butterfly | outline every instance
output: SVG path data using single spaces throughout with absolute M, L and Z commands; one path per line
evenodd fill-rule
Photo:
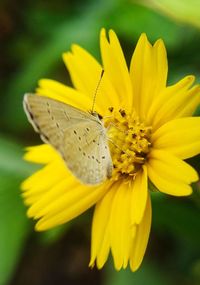
M 77 179 L 84 184 L 96 185 L 101 183 L 112 176 L 113 166 L 108 143 L 107 136 L 107 131 L 102 122 L 99 115 L 95 112 L 86 112 L 65 103 L 43 96 L 32 94 L 25 94 L 23 102 L 24 109 L 28 119 L 32 125 L 35 131 L 39 133 L 42 140 L 55 148 L 62 157 L 68 168 Z

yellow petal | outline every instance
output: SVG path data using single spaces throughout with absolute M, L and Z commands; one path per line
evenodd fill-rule
M 105 71 L 108 75 L 109 79 L 112 84 L 118 98 L 119 105 L 121 108 L 122 104 L 126 109 L 126 110 L 130 110 L 130 106 L 132 102 L 132 90 L 129 73 L 123 53 L 120 44 L 114 31 L 110 30 L 109 33 L 109 38 L 110 42 L 109 43 L 106 37 L 106 33 L 104 29 L 101 30 L 100 41 L 102 59 Z
M 153 125 L 154 130 L 155 128 L 155 122 L 157 119 L 157 114 L 162 107 L 166 105 L 162 103 L 172 99 L 173 101 L 173 97 L 176 96 L 177 93 L 182 95 L 191 85 L 194 81 L 194 76 L 187 76 L 181 80 L 177 83 L 171 86 L 167 87 L 160 92 L 159 93 L 155 98 L 149 108 L 146 119 L 149 125 Z
M 200 97 L 199 86 L 196 86 L 191 89 L 188 90 L 188 89 L 194 81 L 194 77 L 190 76 L 189 75 L 187 79 L 188 85 L 187 83 L 187 88 L 181 88 L 175 92 L 173 92 L 173 88 L 168 88 L 168 91 L 170 91 L 168 95 L 169 95 L 167 99 L 165 99 L 165 104 L 162 104 L 155 114 L 154 119 L 152 122 L 154 129 L 159 127 L 168 121 L 183 116 L 187 115 L 192 115 L 192 112 L 194 112 L 195 108 L 200 100 Z
M 100 64 L 86 51 L 82 48 L 76 45 L 72 45 L 72 53 L 68 52 L 63 54 L 63 58 L 66 65 L 69 70 L 72 81 L 77 90 L 86 95 L 90 101 L 90 104 L 87 105 L 87 108 L 91 109 L 94 97 L 100 78 L 102 72 L 102 68 Z M 110 106 L 116 107 L 116 97 L 114 89 L 110 83 L 106 71 L 102 78 L 98 88 L 97 93 L 95 104 L 95 111 L 96 111 L 102 114 L 104 113 L 106 108 Z
M 71 189 L 79 187 L 80 185 L 77 181 L 72 175 L 68 175 L 68 177 L 66 178 L 60 179 L 56 184 L 54 183 L 48 187 L 48 191 L 44 191 L 41 195 L 40 199 L 30 207 L 28 211 L 28 215 L 29 217 L 33 217 L 36 219 L 41 218 L 41 217 L 53 212 L 55 208 L 55 212 L 57 209 L 56 205 L 58 204 L 60 199 L 64 199 L 65 196 Z M 35 188 L 28 192 L 34 193 L 35 189 Z M 59 209 L 62 210 L 62 208 Z M 47 180 L 49 179 L 44 179 Z
M 56 150 L 51 146 L 47 144 L 44 144 L 40 145 L 31 147 L 27 147 L 26 150 L 27 152 L 25 153 L 23 158 L 28 161 L 40 164 L 45 164 L 55 160 L 56 158 L 57 160 L 60 156 Z
M 188 93 L 188 95 L 190 98 L 187 103 L 187 104 L 184 105 L 177 115 L 177 117 L 183 117 L 192 116 L 195 111 L 200 103 L 200 87 L 199 85 L 195 85 Z
M 48 79 L 43 79 L 39 81 L 39 86 L 36 90 L 36 93 L 40 95 L 46 96 L 53 99 L 60 101 L 73 106 L 79 109 L 81 109 L 87 111 L 90 105 L 91 107 L 92 103 L 92 99 L 87 96 L 79 91 L 76 90 L 56 81 Z
M 66 194 L 62 195 L 57 199 L 46 206 L 45 211 L 47 214 L 41 219 L 37 222 L 36 226 L 36 230 L 41 231 L 48 229 L 53 227 L 67 222 L 72 219 L 81 214 L 93 205 L 103 197 L 109 186 L 105 184 L 101 186 L 96 187 L 92 187 L 81 185 L 76 186 L 78 187 L 69 188 Z
M 198 180 L 198 176 L 195 170 L 189 165 L 185 162 L 167 152 L 158 150 L 152 150 L 147 166 L 148 175 L 153 184 L 162 192 L 172 195 L 177 196 L 184 196 L 192 194 L 192 188 L 188 184 Z
M 115 196 L 113 200 L 111 211 L 110 226 L 111 250 L 113 257 L 116 270 L 120 270 L 122 267 L 126 268 L 129 258 L 130 254 L 130 250 L 133 240 L 135 233 L 135 226 L 131 225 L 130 214 L 130 200 L 131 188 L 126 186 L 123 182 L 116 191 Z
M 166 177 L 164 178 L 160 176 L 160 173 L 155 172 L 155 171 L 149 164 L 148 166 L 148 173 L 149 177 L 152 182 L 159 190 L 160 191 L 166 194 L 172 195 L 175 196 L 187 196 L 191 194 L 192 192 L 192 188 L 188 185 L 181 182 L 177 182 L 177 180 L 169 181 L 169 177 Z
M 148 110 L 156 97 L 160 91 L 164 89 L 166 83 L 167 73 L 167 62 L 166 51 L 163 42 L 159 39 L 155 44 L 153 48 L 147 38 L 145 34 L 142 34 L 138 42 L 131 61 L 130 69 L 130 73 L 133 89 L 133 93 L 134 107 L 142 119 L 145 119 Z
M 146 166 L 144 166 L 143 169 L 143 171 L 137 174 L 135 181 L 134 179 L 133 187 L 131 195 L 131 223 L 134 224 L 138 224 L 140 223 L 144 213 L 144 211 L 146 207 L 147 196 L 148 188 L 147 177 L 147 173 Z
M 162 126 L 152 134 L 152 143 L 154 148 L 159 149 L 163 149 L 179 157 L 180 158 L 185 159 L 194 156 L 200 152 L 200 117 L 187 117 L 185 118 L 181 118 L 170 121 Z
M 165 151 L 161 150 L 152 149 L 150 154 L 148 163 L 154 170 L 156 172 L 162 176 L 166 178 L 167 177 L 169 177 L 169 181 L 175 180 L 179 180 L 184 183 L 189 184 L 198 180 L 198 175 L 194 168 L 184 161 Z
M 146 249 L 149 237 L 150 230 L 151 226 L 151 222 L 152 214 L 151 207 L 151 203 L 150 198 L 148 193 L 148 196 L 146 206 L 143 217 L 140 224 L 138 225 L 137 226 L 136 236 L 134 242 L 132 246 L 130 257 L 130 266 L 132 271 L 136 271 L 139 267 L 143 259 Z
M 51 187 L 58 183 L 62 178 L 64 178 L 69 175 L 69 172 L 62 161 L 57 159 L 48 164 L 44 167 L 36 172 L 25 180 L 22 184 L 21 187 L 23 191 L 27 191 L 26 197 L 27 196 L 34 195 L 35 192 L 41 192 L 47 190 Z M 55 175 L 55 170 L 55 168 L 57 172 L 56 174 L 58 175 Z
M 110 248 L 110 216 L 111 210 L 110 208 L 112 204 L 114 196 L 118 186 L 118 183 L 114 184 L 116 185 L 112 185 L 112 189 L 108 189 L 108 191 L 103 198 L 99 201 L 95 207 L 94 216 L 93 214 L 92 231 L 91 256 L 91 257 L 89 266 L 93 267 L 96 259 L 97 266 L 99 269 L 102 268 L 106 261 L 107 260 Z

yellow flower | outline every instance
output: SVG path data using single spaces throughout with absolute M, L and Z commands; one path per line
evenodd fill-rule
M 154 184 L 159 191 L 168 194 L 178 196 L 184 196 L 192 193 L 191 183 L 198 180 L 198 176 L 195 170 L 183 160 L 200 153 L 200 117 L 191 117 L 200 100 L 200 86 L 191 87 L 194 81 L 194 76 L 187 76 L 174 85 L 166 87 L 167 74 L 168 70 L 166 52 L 163 42 L 159 39 L 152 47 L 145 34 L 141 35 L 131 60 L 130 70 L 128 70 L 120 44 L 114 32 L 109 30 L 109 41 L 103 28 L 100 37 L 100 43 L 104 74 L 95 103 L 95 109 L 103 118 L 104 123 L 108 128 L 109 145 L 114 168 L 112 177 L 102 184 L 97 186 L 89 186 L 81 184 L 68 170 L 60 155 L 48 144 L 28 148 L 25 159 L 45 166 L 26 180 L 22 186 L 25 203 L 29 206 L 28 216 L 39 220 L 36 225 L 36 230 L 42 231 L 67 222 L 95 205 L 92 228 L 92 239 L 90 267 L 96 263 L 98 268 L 102 268 L 106 261 L 111 250 L 116 270 L 126 268 L 129 262 L 132 271 L 137 270 L 142 261 L 149 237 L 151 222 L 151 208 L 150 195 L 148 189 L 148 181 Z M 39 83 L 38 94 L 50 97 L 72 105 L 86 111 L 91 109 L 95 90 L 101 73 L 102 67 L 92 56 L 79 46 L 73 44 L 71 52 L 64 53 L 63 58 L 72 78 L 74 89 L 52 80 L 43 79 Z

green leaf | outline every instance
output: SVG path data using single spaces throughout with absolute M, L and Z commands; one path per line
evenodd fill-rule
M 80 15 L 76 15 L 68 19 L 63 23 L 59 25 L 54 29 L 49 37 L 48 41 L 41 46 L 37 47 L 34 52 L 30 55 L 30 60 L 22 65 L 21 70 L 16 74 L 8 88 L 5 104 L 4 115 L 3 113 L 5 124 L 7 121 L 7 116 L 9 113 L 9 123 L 8 127 L 13 131 L 17 129 L 24 129 L 26 119 L 23 111 L 22 104 L 23 95 L 28 92 L 34 92 L 38 80 L 44 77 L 48 77 L 58 64 L 62 62 L 62 53 L 70 48 L 73 43 L 81 44 L 83 46 L 89 47 L 93 52 L 97 50 L 100 27 L 105 26 L 103 21 L 109 14 L 111 9 L 113 9 L 117 6 L 119 1 L 110 0 L 112 1 L 100 0 L 102 1 L 94 2 L 80 13 Z
M 24 178 L 29 175 L 36 169 L 38 168 L 37 166 L 29 163 L 23 160 L 23 155 L 24 151 L 23 147 L 12 140 L 4 137 L 0 135 L 0 174 L 3 175 L 3 173 L 8 174 L 12 175 L 10 176 L 11 180 L 13 175 L 19 177 Z
M 199 211 L 197 204 L 193 203 L 191 199 L 182 197 L 176 198 L 160 194 L 161 193 L 151 193 L 152 200 L 153 216 L 152 222 L 153 224 L 153 228 L 160 231 L 165 232 L 165 231 L 169 232 L 174 236 L 179 239 L 184 240 L 194 246 L 199 246 L 200 234 Z
M 142 0 L 142 4 L 143 3 L 149 7 L 150 7 L 167 15 L 168 16 L 173 18 L 181 22 L 190 24 L 200 28 L 200 2 L 197 0 L 189 0 L 191 1 L 185 0 L 175 0 L 177 1 L 171 0 Z
M 159 14 L 145 7 L 129 2 L 124 2 L 119 8 L 112 12 L 110 16 L 108 21 L 108 25 L 112 26 L 117 32 L 119 36 L 123 37 L 130 40 L 133 45 L 134 40 L 138 39 L 141 33 L 145 32 L 152 42 L 160 38 L 162 38 L 165 42 L 168 48 L 169 49 L 175 48 L 180 45 L 180 40 L 183 36 L 183 27 L 177 25 L 171 20 L 166 17 Z
M 146 32 L 152 41 L 160 37 L 164 39 L 168 47 L 175 47 L 181 44 L 180 39 L 186 36 L 183 27 L 178 26 L 172 21 L 146 8 L 128 2 L 120 1 L 110 1 L 102 0 L 97 2 L 95 1 L 78 14 L 74 15 L 55 27 L 51 33 L 49 32 L 47 40 L 34 50 L 32 52 L 28 60 L 21 64 L 21 68 L 11 81 L 5 97 L 5 107 L 3 117 L 5 124 L 8 122 L 7 127 L 13 131 L 17 129 L 23 130 L 27 127 L 25 115 L 22 106 L 22 101 L 24 93 L 30 92 L 34 92 L 38 80 L 44 77 L 51 77 L 57 66 L 63 64 L 63 71 L 64 67 L 61 56 L 64 51 L 70 50 L 71 44 L 76 43 L 84 47 L 94 55 L 98 55 L 99 45 L 99 32 L 102 27 L 106 27 L 108 29 L 112 28 L 116 31 L 118 35 L 123 37 L 131 43 L 133 48 L 135 42 L 142 32 Z M 9 113 L 9 123 L 7 119 Z M 133 49 L 130 50 L 132 54 Z
M 0 285 L 7 284 L 23 251 L 24 244 L 26 240 L 27 236 L 29 232 L 29 222 L 26 216 L 25 211 L 26 211 L 21 198 L 20 193 L 19 186 L 22 179 L 10 174 L 4 175 L 5 176 L 0 175 L 0 234 L 0 251 L 1 255 L 0 262 Z
M 20 195 L 20 184 L 25 177 L 30 174 L 33 169 L 32 166 L 22 160 L 23 148 L 19 145 L 8 139 L 0 136 L 0 251 L 1 255 L 0 260 L 0 285 L 6 284 L 11 277 L 20 256 L 23 251 L 24 244 L 29 233 L 30 229 L 29 225 L 30 225 L 29 221 L 26 216 L 26 210 Z

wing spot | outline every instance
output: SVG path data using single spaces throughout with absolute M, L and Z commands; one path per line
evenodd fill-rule
M 40 135 L 46 140 L 49 141 L 49 137 L 47 135 L 43 134 Z
M 78 139 L 81 140 L 81 137 L 79 135 Z
M 97 141 L 94 139 L 93 142 L 94 143 Z
M 92 159 L 94 159 L 94 156 L 92 156 Z
M 51 116 L 51 119 L 54 120 L 54 116 Z
M 49 108 L 48 110 L 47 108 L 47 112 L 50 114 L 51 113 Z
M 46 101 L 47 106 L 49 107 L 50 106 L 48 101 L 47 103 Z
M 27 109 L 32 120 L 34 120 L 34 116 L 33 115 L 28 109 L 27 107 Z
M 86 154 L 84 151 L 83 153 L 84 157 Z
M 78 148 L 80 152 L 81 150 L 80 146 L 79 148 Z
M 70 118 L 67 114 L 65 110 L 63 111 L 67 119 L 69 120 Z
M 105 159 L 105 156 L 102 156 L 102 159 Z
M 107 146 L 105 146 L 105 149 L 107 149 Z
M 57 129 L 58 128 L 60 128 L 59 124 L 56 122 Z
M 91 130 L 88 128 L 85 129 L 89 132 Z
M 90 159 L 91 158 L 88 154 L 88 158 Z
M 34 123 L 39 133 L 40 131 L 41 133 L 41 130 L 38 124 L 34 121 Z
M 74 133 L 76 136 L 77 133 L 74 129 Z
M 96 162 L 100 164 L 100 162 L 97 158 L 96 161 Z

